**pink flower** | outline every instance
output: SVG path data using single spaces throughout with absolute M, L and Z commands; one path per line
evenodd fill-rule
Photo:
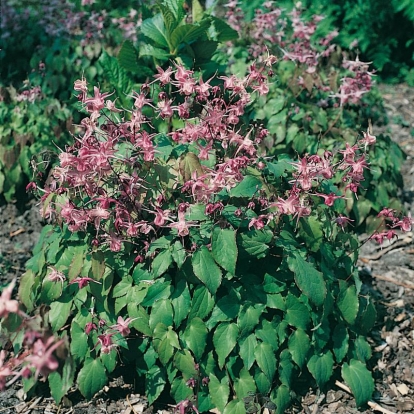
M 404 232 L 408 232 L 411 231 L 412 227 L 413 219 L 412 219 L 410 214 L 407 216 L 403 217 L 403 219 L 397 222 L 393 225 L 393 228 L 398 227 Z
M 129 324 L 134 320 L 138 318 L 132 319 L 133 318 L 128 318 L 124 320 L 120 315 L 117 319 L 117 324 L 111 326 L 111 328 L 116 330 L 117 331 L 123 336 L 125 337 L 129 335 L 130 331 Z
M 32 353 L 26 359 L 28 366 L 35 369 L 35 379 L 37 379 L 40 374 L 46 377 L 52 372 L 58 368 L 59 364 L 53 355 L 53 353 L 63 342 L 63 340 L 59 340 L 58 342 L 55 342 L 55 338 L 52 336 L 48 338 L 41 338 L 35 341 L 32 348 Z
M 12 292 L 14 288 L 16 282 L 14 279 L 8 286 L 4 288 L 1 294 L 0 299 L 0 317 L 3 318 L 7 317 L 9 313 L 19 313 L 19 305 L 17 301 L 18 300 L 15 300 L 11 299 Z
M 178 222 L 172 223 L 167 226 L 168 227 L 177 229 L 178 233 L 179 236 L 183 237 L 188 235 L 189 233 L 189 227 L 196 226 L 197 224 L 193 221 L 186 221 L 185 216 L 185 212 L 180 212 L 179 210 L 178 215 Z
M 48 267 L 51 271 L 48 276 L 48 280 L 54 282 L 58 282 L 58 281 L 62 283 L 66 280 L 66 276 L 61 272 L 57 271 L 56 269 L 52 267 Z
M 329 195 L 318 193 L 317 194 L 317 195 L 324 198 L 325 204 L 325 205 L 329 206 L 333 206 L 334 203 L 336 199 L 343 198 L 345 197 L 341 196 L 338 196 L 333 193 L 330 193 Z
M 345 225 L 355 220 L 352 220 L 342 215 L 339 215 L 335 220 L 336 223 L 344 230 Z
M 157 66 L 156 68 L 158 72 L 159 73 L 153 76 L 153 77 L 159 81 L 161 85 L 165 85 L 170 83 L 171 81 L 171 76 L 173 73 L 172 69 L 173 68 L 169 67 L 164 71 L 161 67 Z
M 87 286 L 88 286 L 89 282 L 91 282 L 91 281 L 96 283 L 101 284 L 100 282 L 94 280 L 94 279 L 87 277 L 78 277 L 74 279 L 68 284 L 73 284 L 77 283 L 80 290 L 81 289 Z
M 95 323 L 90 322 L 85 325 L 85 332 L 88 336 L 92 330 L 97 330 L 97 327 Z
M 105 107 L 105 103 L 104 99 L 112 94 L 108 93 L 100 93 L 100 92 L 99 88 L 95 86 L 94 89 L 94 97 L 92 98 L 87 98 L 83 99 L 83 101 L 86 105 L 88 112 L 98 112 L 104 108 Z
M 6 355 L 7 355 L 5 350 L 1 350 L 0 353 L 0 390 L 4 390 L 5 386 L 11 384 L 6 384 L 6 379 L 12 375 L 16 375 L 16 379 L 20 376 L 18 372 L 12 371 L 12 365 L 9 360 L 6 366 L 5 363 Z
M 99 335 L 98 338 L 98 342 L 101 346 L 101 351 L 103 354 L 107 354 L 111 352 L 111 350 L 115 348 L 117 346 L 112 340 L 113 333 L 105 333 L 107 334 Z

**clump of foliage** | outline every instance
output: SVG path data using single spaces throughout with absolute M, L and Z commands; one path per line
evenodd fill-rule
M 320 147 L 333 150 L 339 145 L 355 143 L 363 130 L 370 128 L 369 122 L 384 122 L 385 113 L 379 95 L 373 90 L 374 74 L 369 71 L 369 64 L 340 50 L 335 42 L 339 33 L 333 30 L 322 37 L 317 35 L 326 20 L 318 14 L 306 19 L 301 8 L 293 8 L 289 12 L 274 6 L 273 2 L 266 2 L 261 9 L 257 9 L 251 21 L 246 23 L 244 12 L 237 1 L 228 3 L 226 16 L 228 23 L 242 34 L 235 46 L 226 49 L 224 56 L 232 61 L 231 72 L 243 72 L 253 57 L 257 59 L 270 53 L 279 58 L 273 67 L 275 81 L 270 87 L 267 95 L 258 99 L 250 113 L 250 120 L 265 123 L 270 133 L 264 144 L 274 155 L 287 154 L 293 157 L 297 154 L 315 153 Z M 361 191 L 360 203 L 355 204 L 350 201 L 347 206 L 348 213 L 355 221 L 360 231 L 373 231 L 377 225 L 375 218 L 385 204 L 397 209 L 402 208 L 398 198 L 402 182 L 400 168 L 406 155 L 388 136 L 379 135 L 371 159 L 371 168 L 365 171 L 366 190 Z
M 63 145 L 69 138 L 68 132 L 71 126 L 72 120 L 71 111 L 56 99 L 45 97 L 39 87 L 26 88 L 19 92 L 11 86 L 6 88 L 0 88 L 0 191 L 5 201 L 10 202 L 17 198 L 24 199 L 25 195 L 25 186 L 34 178 L 42 183 L 47 177 L 47 172 L 51 161 L 50 154 L 56 153 L 56 145 Z M 36 172 L 31 168 L 35 165 L 37 166 Z
M 284 89 L 272 90 L 268 79 L 289 85 L 282 72 L 283 62 L 269 52 L 246 65 L 245 75 L 207 75 L 203 64 L 212 59 L 222 33 L 235 36 L 226 24 L 197 12 L 198 2 L 194 1 L 192 21 L 182 12 L 183 0 L 167 0 L 160 5 L 160 14 L 145 21 L 142 32 L 152 50 L 148 55 L 157 73 L 136 86 L 133 65 L 139 64 L 140 40 L 124 43 L 117 59 L 103 53 L 101 66 L 110 88 L 90 87 L 84 76 L 77 80 L 74 88 L 83 114 L 70 143 L 59 149 L 57 165 L 53 167 L 44 187 L 33 182 L 28 187 L 41 196 L 41 214 L 48 222 L 19 285 L 19 301 L 12 298 L 13 284 L 3 289 L 0 302 L 1 332 L 0 389 L 21 378 L 27 394 L 34 391 L 39 378 L 46 380 L 57 403 L 75 385 L 87 399 L 103 388 L 117 367 L 132 369 L 145 381 L 145 392 L 151 404 L 168 390 L 181 412 L 206 412 L 215 407 L 225 414 L 253 412 L 264 406 L 283 414 L 303 382 L 326 390 L 339 375 L 347 382 L 360 406 L 370 398 L 375 386 L 368 366 L 371 352 L 367 337 L 375 322 L 375 307 L 370 298 L 362 295 L 356 263 L 360 243 L 352 230 L 353 220 L 345 215 L 346 203 L 362 204 L 368 169 L 373 168 L 375 147 L 382 142 L 369 128 L 333 145 L 328 138 L 337 125 L 322 119 L 312 125 L 312 104 L 306 105 L 306 98 L 321 99 L 326 81 L 317 63 L 303 62 L 302 73 L 311 75 L 296 87 L 292 82 L 286 99 Z M 348 61 L 355 73 L 338 86 L 325 109 L 340 110 L 346 103 L 336 98 L 352 101 L 371 87 L 365 63 Z M 398 215 L 393 208 L 381 209 L 377 228 L 370 238 L 380 243 L 412 228 L 412 218 Z M 305 130 L 319 134 L 318 146 L 311 142 L 299 151 Z M 196 58 L 199 41 L 206 46 L 206 60 Z M 274 141 L 278 123 L 286 128 L 284 139 Z M 294 95 L 296 106 L 284 108 L 285 102 Z M 262 122 L 256 122 L 259 104 L 263 106 Z M 279 91 L 284 99 L 276 109 Z M 300 121 L 296 130 L 289 120 Z M 190 68 L 189 63 L 199 62 L 200 67 Z M 273 112 L 281 117 L 272 123 Z M 286 53 L 296 42 L 284 46 Z
M 69 131 L 64 128 L 64 120 L 71 124 L 70 113 L 73 113 L 75 123 L 79 123 L 84 115 L 78 113 L 71 107 L 76 103 L 70 88 L 79 73 L 83 73 L 88 79 L 113 90 L 121 102 L 127 103 L 126 96 L 138 82 L 143 82 L 154 73 L 156 65 L 175 59 L 207 67 L 219 43 L 237 37 L 237 33 L 221 20 L 205 14 L 198 2 L 194 2 L 191 23 L 186 17 L 182 4 L 172 8 L 160 5 L 162 13 L 155 14 L 150 10 L 151 2 L 136 9 L 130 1 L 116 2 L 116 7 L 109 1 L 96 3 L 86 1 L 81 4 L 66 0 L 23 2 L 8 0 L 2 3 L 2 32 L 0 38 L 0 57 L 6 64 L 2 68 L 3 96 L 1 104 L 1 119 L 3 123 L 3 137 L 0 143 L 0 192 L 7 202 L 23 195 L 25 186 L 31 178 L 30 166 L 31 157 L 36 154 L 44 154 L 49 159 L 42 166 L 51 166 L 56 157 L 57 147 L 63 147 Z M 36 92 L 36 104 L 16 104 L 14 88 L 19 90 Z M 55 132 L 53 139 L 50 130 Z
M 358 406 L 367 401 L 373 392 L 373 381 L 366 364 L 372 354 L 366 336 L 375 322 L 375 307 L 369 298 L 360 294 L 361 285 L 355 265 L 359 246 L 358 238 L 346 230 L 349 219 L 342 215 L 344 196 L 331 180 L 338 175 L 350 185 L 358 186 L 367 167 L 368 148 L 375 143 L 375 137 L 368 133 L 354 145 L 333 153 L 322 149 L 297 161 L 286 157 L 269 157 L 259 146 L 268 133 L 264 127 L 251 127 L 243 118 L 254 94 L 266 94 L 272 56 L 264 64 L 252 67 L 244 78 L 232 76 L 206 80 L 180 65 L 159 70 L 153 80 L 132 93 L 132 105 L 122 109 L 95 85 L 92 97 L 84 78 L 74 84 L 87 113 L 72 145 L 62 150 L 48 185 L 42 191 L 42 215 L 53 224 L 46 226 L 18 289 L 21 304 L 11 299 L 11 287 L 3 291 L 2 333 L 13 340 L 2 344 L 2 363 L 12 349 L 15 355 L 3 369 L 3 383 L 9 375 L 22 376 L 26 392 L 30 392 L 39 376 L 46 376 L 52 395 L 58 403 L 74 383 L 88 400 L 101 389 L 117 366 L 134 367 L 138 376 L 145 376 L 145 391 L 151 404 L 167 388 L 182 412 L 193 410 L 204 412 L 216 407 L 223 413 L 243 413 L 255 407 L 261 394 L 267 405 L 282 414 L 290 403 L 298 375 L 322 388 L 329 387 L 333 377 L 340 374 L 353 390 Z M 394 237 L 395 229 L 410 230 L 411 218 L 397 218 L 392 210 L 383 213 L 390 222 L 389 237 Z M 31 355 L 22 360 L 25 350 Z

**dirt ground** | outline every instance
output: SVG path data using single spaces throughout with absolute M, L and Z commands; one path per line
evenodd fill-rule
M 364 411 L 356 409 L 354 399 L 339 385 L 325 395 L 311 390 L 303 397 L 298 397 L 297 404 L 288 412 L 311 414 L 348 414 L 376 412 L 402 414 L 414 412 L 414 233 L 409 233 L 395 241 L 392 245 L 378 250 L 374 244 L 365 244 L 360 255 L 360 269 L 366 290 L 376 302 L 379 312 L 378 320 L 370 338 L 374 353 L 371 366 L 374 373 L 376 388 L 372 404 Z M 84 402 L 75 391 L 58 408 L 51 398 L 41 396 L 25 402 L 19 385 L 0 393 L 0 414 L 23 413 L 44 414 L 96 414 L 171 413 L 173 408 L 167 404 L 149 408 L 145 398 L 120 378 L 115 380 L 90 402 Z M 23 214 L 18 212 L 25 206 L 8 205 L 0 208 L 0 283 L 6 283 L 24 271 L 24 266 L 37 239 L 41 228 L 37 207 L 33 202 Z M 403 85 L 382 85 L 381 88 L 390 124 L 383 126 L 374 126 L 374 134 L 385 133 L 397 141 L 407 154 L 407 159 L 403 168 L 404 190 L 401 196 L 407 210 L 414 214 L 414 88 Z

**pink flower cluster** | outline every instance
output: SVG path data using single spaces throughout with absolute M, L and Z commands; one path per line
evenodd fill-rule
M 88 96 L 88 87 L 86 79 L 75 81 L 75 89 L 89 116 L 83 119 L 80 126 L 82 132 L 73 145 L 62 150 L 59 156 L 60 164 L 53 169 L 52 180 L 42 199 L 50 200 L 49 194 L 57 195 L 60 202 L 47 204 L 41 211 L 46 218 L 57 217 L 68 225 L 71 231 L 84 231 L 91 225 L 96 231 L 95 244 L 108 243 L 110 250 L 119 251 L 124 240 L 133 237 L 147 240 L 149 234 L 163 228 L 176 229 L 180 237 L 188 236 L 188 228 L 193 224 L 186 221 L 185 212 L 178 203 L 175 211 L 162 205 L 166 202 L 165 191 L 159 190 L 156 194 L 148 189 L 146 173 L 151 166 L 158 164 L 156 141 L 160 134 L 155 132 L 147 116 L 149 110 L 153 115 L 153 119 L 181 119 L 184 125 L 167 133 L 174 144 L 194 145 L 193 152 L 189 152 L 198 167 L 186 173 L 186 156 L 176 174 L 176 186 L 181 186 L 182 195 L 190 196 L 194 203 L 208 203 L 223 189 L 229 190 L 242 180 L 244 168 L 256 162 L 258 145 L 268 133 L 264 128 L 246 131 L 241 126 L 241 118 L 250 102 L 252 93 L 267 94 L 267 76 L 271 63 L 271 58 L 264 66 L 252 64 L 247 75 L 240 79 L 234 76 L 220 78 L 222 86 L 211 86 L 212 78 L 206 81 L 181 65 L 164 69 L 158 68 L 153 81 L 131 95 L 133 102 L 131 110 L 127 112 L 118 108 L 116 102 L 110 99 L 111 94 L 102 92 L 95 86 L 93 96 Z M 200 162 L 210 162 L 217 159 L 214 167 L 208 167 Z M 173 94 L 166 93 L 166 84 L 175 89 Z M 90 200 L 85 204 L 79 204 L 79 199 L 86 197 Z
M 347 103 L 354 104 L 358 103 L 363 95 L 371 89 L 373 73 L 368 71 L 368 63 L 359 62 L 358 58 L 354 61 L 347 59 L 344 54 L 343 67 L 348 70 L 349 74 L 340 80 L 339 90 L 334 86 L 318 75 L 318 66 L 335 51 L 336 46 L 333 41 L 339 32 L 334 31 L 321 38 L 317 44 L 313 37 L 323 16 L 314 15 L 309 21 L 305 21 L 302 15 L 301 5 L 299 1 L 291 12 L 287 14 L 283 9 L 275 7 L 275 2 L 270 1 L 264 2 L 261 9 L 257 9 L 253 20 L 248 26 L 245 22 L 242 9 L 238 5 L 238 1 L 231 1 L 227 6 L 226 16 L 230 25 L 240 32 L 246 30 L 244 37 L 250 39 L 250 53 L 257 59 L 271 52 L 278 57 L 282 52 L 282 59 L 295 62 L 303 68 L 303 74 L 299 73 L 292 82 L 295 87 L 300 86 L 310 93 L 314 87 L 323 92 L 330 93 L 329 97 L 339 99 L 339 105 L 342 106 Z M 326 105 L 327 101 L 322 99 L 321 104 Z
M 342 106 L 347 103 L 356 104 L 358 103 L 363 95 L 371 90 L 372 86 L 372 79 L 373 73 L 368 71 L 369 63 L 360 62 L 357 56 L 356 61 L 344 60 L 342 66 L 350 72 L 350 76 L 343 77 L 341 80 L 341 84 L 338 93 L 330 96 L 340 98 L 340 105 Z
M 414 221 L 409 213 L 407 216 L 398 217 L 395 210 L 387 208 L 384 208 L 378 215 L 378 217 L 383 218 L 385 225 L 386 229 L 382 231 L 378 231 L 373 234 L 370 238 L 380 244 L 381 244 L 386 240 L 391 240 L 394 238 L 399 237 L 396 230 L 400 230 L 404 233 L 412 231 Z

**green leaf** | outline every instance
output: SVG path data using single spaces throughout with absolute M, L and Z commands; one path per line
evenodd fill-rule
M 246 414 L 246 410 L 244 402 L 239 400 L 233 400 L 228 403 L 224 409 L 223 414 Z
M 195 365 L 196 365 L 193 357 L 188 350 L 178 350 L 174 357 L 174 364 L 177 369 L 182 373 L 183 377 L 187 380 L 191 378 L 197 378 L 197 371 Z
M 132 41 L 127 40 L 123 42 L 123 43 L 117 57 L 119 63 L 121 67 L 128 71 L 135 73 L 137 70 L 138 56 L 138 52 L 133 45 Z
M 258 259 L 266 257 L 269 247 L 266 243 L 270 243 L 273 237 L 273 233 L 269 230 L 252 230 L 245 232 L 241 233 L 238 238 L 238 243 L 241 248 L 250 256 L 258 258 Z
M 158 4 L 159 9 L 160 8 L 163 18 L 164 24 L 166 28 L 166 35 L 169 39 L 172 32 L 177 26 L 180 22 L 176 18 L 173 12 L 168 7 L 163 4 Z
M 287 323 L 298 328 L 306 329 L 310 321 L 310 314 L 308 309 L 305 304 L 292 294 L 288 294 L 286 300 L 286 315 L 285 319 Z
M 204 12 L 203 8 L 198 0 L 192 0 L 192 8 L 191 6 L 192 12 L 192 20 L 193 22 L 197 22 L 201 20 L 204 14 Z
M 164 388 L 167 381 L 166 380 L 164 371 L 158 366 L 154 366 L 145 374 L 145 386 L 146 394 L 148 399 L 148 403 L 151 405 L 160 395 Z
M 367 341 L 364 336 L 359 335 L 354 342 L 354 344 L 356 352 L 358 359 L 362 362 L 364 362 L 370 359 L 372 355 L 371 347 Z
M 83 250 L 75 254 L 73 257 L 69 267 L 68 276 L 69 280 L 71 281 L 80 275 L 81 272 L 84 267 L 85 256 L 86 252 L 87 251 Z
M 319 355 L 313 355 L 308 362 L 307 366 L 309 371 L 315 379 L 317 383 L 318 387 L 322 387 L 328 382 L 331 377 L 333 373 L 333 362 L 334 364 L 332 352 L 328 350 L 325 354 Z
M 129 325 L 134 328 L 138 331 L 147 336 L 152 335 L 152 331 L 149 325 L 149 316 L 143 307 L 135 303 L 132 302 L 127 304 L 128 316 L 134 319 Z
M 180 269 L 184 263 L 186 259 L 186 251 L 183 245 L 180 241 L 176 240 L 174 244 L 172 252 L 171 252 L 173 259 L 177 265 L 178 269 Z
M 168 299 L 163 299 L 156 301 L 152 307 L 152 310 L 149 319 L 149 324 L 152 329 L 159 323 L 163 323 L 167 326 L 171 326 L 173 323 L 173 311 L 171 301 Z
M 221 381 L 213 374 L 209 374 L 209 380 L 210 380 L 208 385 L 211 398 L 213 404 L 217 407 L 220 412 L 223 412 L 224 408 L 228 401 L 230 393 L 229 380 L 225 375 Z
M 170 297 L 172 290 L 171 282 L 167 281 L 165 282 L 159 281 L 157 281 L 149 286 L 147 293 L 142 303 L 143 306 L 151 306 L 157 301 L 161 299 L 165 299 Z
M 206 346 L 206 340 L 208 331 L 203 321 L 199 318 L 194 318 L 187 327 L 182 336 L 183 340 L 184 340 L 188 347 L 193 353 L 198 362 L 201 358 L 203 353 Z
M 216 40 L 220 42 L 224 42 L 236 39 L 239 37 L 237 31 L 232 28 L 225 22 L 223 20 L 216 17 L 212 16 L 212 21 L 214 25 L 216 32 Z
M 100 281 L 104 275 L 106 269 L 104 253 L 100 251 L 99 251 L 92 252 L 91 266 L 92 276 L 94 280 Z
M 310 339 L 303 329 L 298 328 L 289 338 L 288 344 L 288 348 L 292 356 L 293 361 L 301 368 L 306 360 L 307 354 L 310 348 Z
M 359 303 L 357 294 L 355 286 L 350 286 L 346 289 L 346 284 L 344 283 L 341 288 L 340 292 L 337 299 L 337 305 L 343 317 L 349 324 L 353 324 L 355 321 L 358 313 L 359 307 Z
M 254 351 L 257 345 L 257 340 L 255 335 L 251 333 L 242 343 L 241 341 L 240 347 L 239 354 L 243 361 L 244 365 L 247 370 L 249 370 L 255 361 Z
M 254 374 L 254 378 L 256 383 L 257 388 L 259 392 L 260 393 L 265 395 L 269 393 L 270 392 L 272 383 L 269 380 L 265 374 L 258 366 L 254 366 L 255 370 Z
M 266 376 L 271 383 L 276 370 L 276 359 L 273 348 L 269 344 L 265 343 L 259 343 L 256 347 L 254 353 L 257 363 L 260 368 Z
M 142 23 L 140 28 L 142 33 L 147 37 L 151 39 L 159 45 L 169 49 L 169 45 L 166 36 L 166 30 L 162 14 L 158 13 L 152 18 L 145 19 Z
M 371 397 L 374 390 L 374 382 L 371 374 L 363 363 L 357 360 L 352 359 L 349 364 L 344 363 L 341 370 L 342 376 L 351 389 L 356 401 L 357 406 L 360 406 L 367 402 Z
M 71 328 L 70 332 L 71 336 L 70 351 L 71 355 L 78 360 L 83 360 L 89 351 L 88 338 L 87 334 L 85 332 L 85 326 L 81 327 L 78 323 L 73 320 L 71 324 Z
M 129 292 L 132 287 L 132 279 L 130 276 L 126 276 L 128 277 L 123 278 L 114 288 L 112 295 L 113 298 L 117 298 L 125 295 Z
M 321 245 L 323 241 L 323 237 L 322 224 L 321 220 L 317 217 L 313 216 L 309 216 L 304 220 L 300 220 L 299 232 L 300 236 L 304 239 L 310 251 L 315 252 L 319 251 Z
M 193 254 L 192 259 L 193 271 L 197 278 L 201 280 L 212 294 L 215 294 L 217 290 L 221 283 L 222 277 L 222 272 L 216 264 L 209 251 L 205 246 L 202 246 L 200 250 L 197 251 Z
M 133 85 L 132 81 L 123 68 L 119 65 L 118 60 L 114 57 L 110 56 L 104 51 L 99 59 L 99 62 L 104 72 L 105 76 L 107 80 L 116 90 L 119 97 L 121 98 L 127 94 L 131 91 Z
M 55 371 L 49 374 L 48 379 L 51 394 L 57 405 L 61 403 L 60 402 L 64 396 L 72 386 L 74 381 L 75 371 L 75 367 L 72 359 L 67 357 L 61 371 Z
M 239 313 L 241 304 L 240 294 L 236 292 L 236 290 L 231 288 L 227 295 L 218 300 L 217 305 L 213 309 L 211 316 L 206 324 L 207 328 L 211 330 L 218 322 L 233 320 Z
M 250 394 L 255 394 L 257 390 L 256 385 L 254 379 L 246 368 L 242 368 L 238 376 L 234 381 L 234 388 L 236 393 L 236 397 L 240 400 L 246 397 Z
M 254 305 L 250 303 L 246 303 L 243 307 L 237 319 L 237 324 L 240 330 L 240 338 L 247 336 L 259 322 L 259 319 L 263 312 L 265 305 Z
M 68 298 L 64 298 L 68 301 L 64 302 L 60 302 L 56 301 L 50 304 L 49 319 L 50 324 L 54 333 L 64 326 L 66 322 L 70 315 L 73 302 L 72 300 L 68 300 Z
M 276 414 L 284 414 L 289 405 L 290 405 L 291 399 L 290 389 L 285 385 L 282 385 L 277 388 L 277 392 L 275 388 L 274 390 L 276 394 L 276 396 L 272 399 L 276 405 Z
M 84 397 L 89 401 L 97 392 L 101 390 L 108 380 L 105 369 L 103 365 L 99 359 L 87 358 L 85 362 L 79 373 L 77 378 L 77 382 L 79 390 Z
M 153 260 L 152 263 L 152 271 L 155 278 L 159 277 L 160 276 L 167 271 L 172 262 L 172 255 L 169 249 L 159 252 L 157 255 Z
M 306 261 L 297 252 L 293 252 L 288 256 L 287 260 L 289 268 L 295 274 L 295 281 L 301 291 L 317 306 L 323 305 L 327 292 L 325 281 L 322 273 L 316 270 L 312 264 Z
M 191 302 L 191 298 L 189 290 L 187 284 L 185 280 L 180 280 L 177 284 L 171 296 L 171 302 L 173 307 L 174 313 L 173 317 L 175 326 L 178 327 L 188 314 L 190 309 Z
M 114 348 L 108 353 L 101 353 L 100 358 L 105 368 L 108 373 L 112 373 L 115 369 L 117 364 L 117 352 Z
M 240 183 L 238 183 L 235 187 L 231 189 L 230 194 L 231 197 L 243 197 L 250 198 L 254 196 L 262 187 L 262 182 L 256 177 L 250 175 L 246 175 Z
M 348 351 L 349 345 L 349 338 L 348 331 L 344 325 L 338 323 L 335 327 L 333 334 L 333 351 L 335 355 L 336 360 L 339 364 L 344 359 Z
M 18 292 L 19 298 L 20 300 L 26 308 L 28 312 L 32 311 L 34 307 L 33 296 L 33 287 L 35 280 L 35 275 L 33 271 L 29 269 L 21 277 Z
M 175 20 L 179 22 L 184 18 L 184 0 L 164 0 L 163 3 L 171 12 L 174 16 Z
M 369 333 L 371 331 L 375 324 L 377 316 L 377 312 L 376 311 L 375 306 L 372 301 L 369 297 L 360 297 L 360 304 L 358 316 L 358 332 L 365 334 Z
M 237 251 L 236 236 L 236 231 L 231 229 L 222 229 L 216 226 L 213 231 L 212 238 L 212 255 L 217 264 L 219 264 L 223 269 L 232 274 L 235 274 L 238 250 Z
M 288 160 L 283 159 L 276 162 L 277 163 L 266 162 L 266 165 L 270 173 L 272 174 L 277 178 L 284 176 L 286 171 L 291 171 L 292 167 Z
M 189 316 L 188 317 L 190 320 L 195 317 L 198 317 L 202 319 L 209 315 L 214 305 L 214 301 L 210 293 L 207 288 L 203 285 L 199 285 L 195 289 L 192 300 L 192 304 Z
M 264 318 L 261 322 L 260 327 L 258 330 L 256 327 L 255 332 L 256 336 L 264 342 L 269 344 L 273 347 L 274 351 L 277 351 L 279 347 L 278 337 L 277 332 L 277 328 L 273 323 L 268 321 Z
M 139 57 L 148 56 L 150 56 L 156 59 L 163 60 L 168 60 L 171 54 L 167 51 L 159 48 L 157 48 L 147 43 L 143 43 L 145 44 L 141 44 L 139 51 Z
M 173 31 L 170 37 L 170 43 L 173 50 L 175 50 L 182 43 L 188 43 L 195 40 L 201 36 L 206 33 L 209 24 L 207 20 L 198 25 L 190 24 L 185 24 L 178 27 Z
M 291 353 L 285 348 L 281 353 L 279 359 L 279 366 L 278 375 L 281 383 L 286 385 L 291 386 L 293 381 L 294 381 L 293 376 L 294 372 L 297 371 L 297 368 L 293 361 Z
M 239 329 L 237 325 L 233 323 L 228 323 L 224 322 L 217 326 L 213 336 L 213 342 L 218 358 L 219 367 L 222 368 L 224 365 L 226 358 L 234 348 L 237 342 L 238 337 L 239 333 Z

